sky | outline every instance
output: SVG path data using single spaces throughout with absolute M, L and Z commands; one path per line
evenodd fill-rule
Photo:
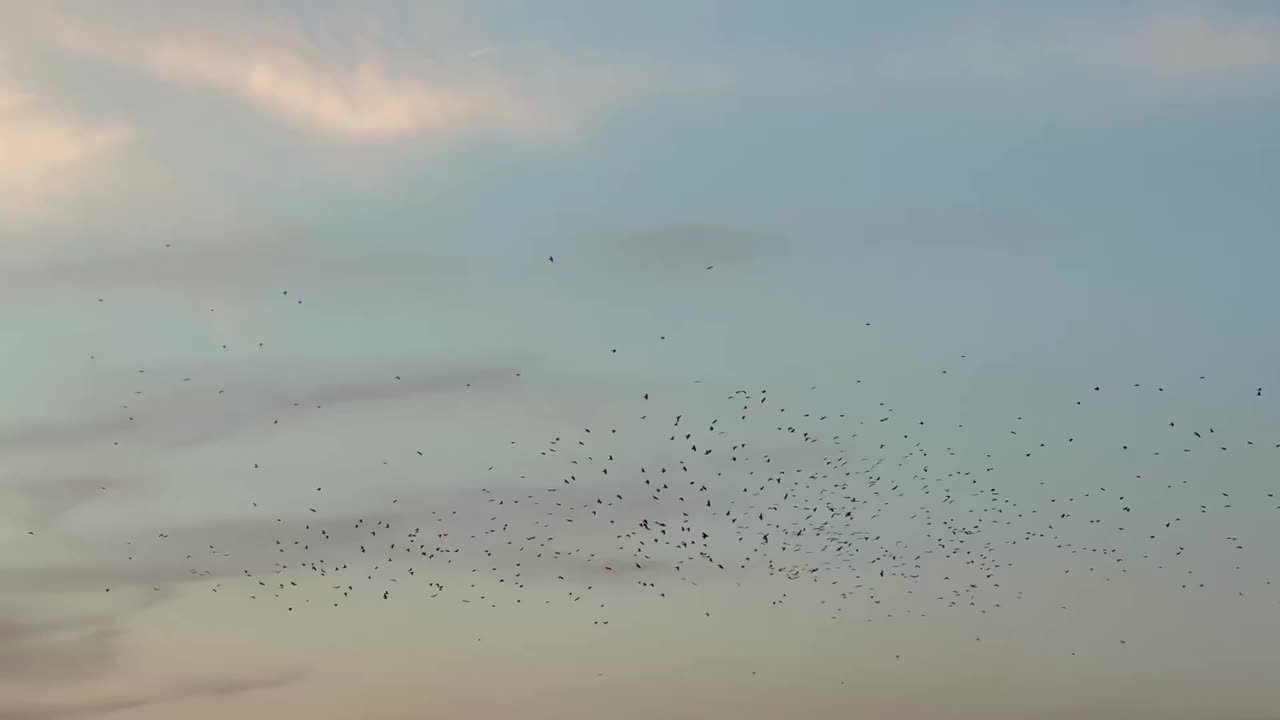
M 1280 283 L 1280 132 L 1280 6 L 1270 2 L 1047 2 L 663 0 L 256 2 L 0 2 L 0 518 L 0 720 L 95 718 L 722 718 L 1280 718 L 1280 587 L 1269 585 L 1280 529 L 1261 492 L 1274 487 L 1280 437 Z M 642 392 L 652 413 L 715 418 L 738 387 L 831 414 L 894 411 L 931 420 L 926 441 L 974 455 L 1012 450 L 1011 417 L 1092 448 L 1021 466 L 1008 492 L 1045 515 L 1101 478 L 1159 477 L 1187 489 L 1135 509 L 1141 515 L 1206 514 L 1183 544 L 1206 590 L 1188 595 L 1155 569 L 1088 581 L 1063 556 L 1024 548 L 1008 584 L 1026 600 L 997 612 L 928 614 L 901 596 L 847 607 L 837 623 L 801 599 L 776 606 L 770 579 L 712 580 L 660 607 L 588 566 L 614 614 L 606 632 L 566 605 L 486 608 L 361 599 L 335 612 L 286 613 L 232 591 L 233 578 L 201 575 L 155 542 L 164 533 L 187 548 L 217 547 L 257 569 L 284 517 L 340 524 L 458 508 L 483 516 L 480 486 L 518 494 L 558 474 L 538 447 L 586 427 L 616 427 L 619 458 L 666 452 L 636 416 Z M 1239 440 L 1229 453 L 1169 453 L 1135 464 L 1116 445 L 1163 442 L 1169 418 Z M 1083 526 L 1079 541 L 1144 556 L 1125 534 Z M 1234 569 L 1216 544 L 1243 537 L 1254 562 Z M 1260 498 L 1213 514 L 1199 509 L 1222 491 Z M 907 513 L 881 522 L 887 535 L 918 531 Z M 775 442 L 763 424 L 742 430 L 757 445 Z M 799 463 L 806 448 L 778 448 Z

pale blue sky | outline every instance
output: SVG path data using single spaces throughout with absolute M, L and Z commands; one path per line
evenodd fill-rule
M 112 574 L 115 540 L 178 526 L 254 553 L 246 503 L 292 508 L 319 479 L 332 489 L 331 513 L 373 509 L 393 494 L 473 488 L 491 463 L 536 474 L 512 448 L 587 425 L 636 424 L 635 397 L 648 390 L 670 412 L 719 413 L 722 391 L 747 386 L 860 417 L 881 402 L 938 422 L 932 442 L 977 453 L 1012 448 L 1005 424 L 1021 415 L 1047 437 L 1076 433 L 1087 449 L 1020 469 L 1022 507 L 1043 510 L 1104 478 L 1185 478 L 1189 484 L 1148 504 L 1151 513 L 1194 513 L 1218 484 L 1255 497 L 1275 484 L 1280 407 L 1253 391 L 1280 385 L 1280 242 L 1280 10 L 1271 2 L 570 2 L 0 2 L 0 377 L 0 698 L 0 718 L 173 717 L 420 718 L 429 708 L 459 718 L 507 717 L 497 695 L 522 696 L 527 717 L 625 717 L 591 704 L 621 697 L 641 717 L 1077 717 L 1174 717 L 1274 718 L 1278 591 L 1256 564 L 1235 572 L 1196 534 L 1186 557 L 1221 592 L 1167 603 L 1162 574 L 1137 570 L 1127 589 L 1063 580 L 1066 560 L 1025 552 L 1015 584 L 1042 603 L 1001 617 L 856 622 L 836 632 L 799 608 L 760 613 L 746 601 L 772 591 L 721 589 L 716 625 L 663 615 L 614 587 L 621 629 L 606 643 L 555 609 L 547 617 L 457 610 L 427 623 L 406 606 L 292 624 L 182 577 L 147 614 L 101 606 L 99 580 Z M 1251 451 L 1135 460 L 1116 451 L 1117 436 L 1154 448 L 1170 418 L 1214 425 Z M 1249 536 L 1254 553 L 1280 550 L 1275 513 L 1261 502 L 1201 521 L 1202 537 Z M 49 628 L 101 609 L 105 634 L 70 642 L 34 622 L 35 597 L 65 601 Z M 1117 391 L 1140 381 L 1145 390 L 1074 406 L 1097 383 Z M 403 663 L 434 668 L 429 702 Z M 380 464 L 423 445 L 428 465 Z M 109 501 L 86 491 L 85 477 L 113 485 Z M 603 686 L 581 660 L 588 653 L 609 670 Z M 1123 630 L 1136 638 L 1123 655 L 1107 643 Z M 501 626 L 481 651 L 469 630 Z M 1081 609 L 1069 620 L 1053 615 L 1064 596 Z M 314 417 L 292 407 L 300 398 L 328 408 Z M 989 638 L 981 653 L 971 647 L 970 622 Z M 24 533 L 43 517 L 43 543 Z

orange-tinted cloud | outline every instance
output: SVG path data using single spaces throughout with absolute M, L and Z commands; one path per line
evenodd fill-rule
M 495 131 L 519 134 L 537 132 L 542 121 L 533 105 L 517 95 L 498 74 L 473 72 L 474 68 L 426 66 L 373 49 L 353 53 L 327 46 L 297 32 L 259 30 L 263 23 L 244 23 L 254 31 L 219 32 L 180 28 L 142 32 L 62 21 L 59 28 L 62 44 L 75 52 L 145 72 L 157 79 L 182 86 L 209 89 L 248 103 L 291 124 L 328 136 L 353 141 L 370 141 L 419 136 L 443 136 L 474 131 Z
M 125 127 L 83 122 L 68 114 L 40 103 L 30 93 L 0 84 L 0 219 L 8 214 L 30 215 L 41 210 L 50 196 L 69 189 L 81 179 L 81 172 L 88 164 L 129 139 L 131 132 Z

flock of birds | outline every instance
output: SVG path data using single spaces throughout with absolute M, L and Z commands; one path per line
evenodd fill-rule
M 372 593 L 384 599 L 448 599 L 497 607 L 540 597 L 542 602 L 581 603 L 611 577 L 657 599 L 721 579 L 741 583 L 754 576 L 776 580 L 769 604 L 789 603 L 798 582 L 820 590 L 818 601 L 838 620 L 853 600 L 883 605 L 893 591 L 927 587 L 940 607 L 992 611 L 1022 595 L 1001 582 L 1019 560 L 1048 551 L 1074 556 L 1081 564 L 1063 569 L 1117 579 L 1143 560 L 1167 572 L 1172 587 L 1205 589 L 1194 559 L 1178 564 L 1191 543 L 1236 511 L 1266 508 L 1280 521 L 1275 487 L 1246 495 L 1214 478 L 1165 482 L 1135 474 L 1132 482 L 1104 482 L 1059 495 L 1052 489 L 1054 469 L 1035 466 L 1036 456 L 1088 451 L 1075 437 L 1022 440 L 1012 428 L 1000 454 L 978 451 L 973 445 L 935 445 L 926 420 L 902 417 L 880 402 L 862 419 L 848 413 L 821 414 L 773 406 L 768 389 L 739 389 L 724 396 L 721 413 L 649 415 L 644 394 L 630 428 L 586 427 L 550 438 L 510 464 L 516 480 L 478 488 L 451 507 L 411 509 L 393 498 L 382 517 L 329 522 L 312 506 L 293 520 L 278 516 L 271 568 L 264 574 L 245 569 L 239 588 L 253 599 L 276 602 L 289 612 L 314 603 L 339 607 L 356 593 Z M 1280 443 L 1228 437 L 1213 427 L 1180 429 L 1171 421 L 1165 446 L 1113 448 L 1121 453 L 1184 456 L 1191 453 L 1267 452 L 1280 459 Z M 1233 570 L 1251 580 L 1269 566 L 1265 547 L 1256 566 L 1234 565 Z M 1233 553 L 1247 550 L 1239 536 L 1225 536 L 1217 541 Z M 895 599 L 884 612 L 925 612 Z M 1027 485 L 1050 488 L 1038 502 L 1028 501 Z M 597 606 L 592 623 L 608 624 L 606 605 Z M 564 585 L 558 593 L 538 593 L 550 584 Z
M 617 423 L 554 433 L 538 445 L 508 440 L 485 452 L 490 484 L 460 489 L 447 506 L 435 499 L 395 498 L 364 516 L 335 514 L 322 485 L 288 513 L 274 513 L 250 497 L 244 503 L 274 527 L 268 544 L 194 547 L 178 530 L 162 530 L 123 549 L 129 561 L 179 560 L 214 593 L 234 593 L 289 613 L 315 608 L 340 608 L 359 598 L 396 602 L 454 602 L 485 607 L 564 603 L 590 610 L 580 617 L 596 625 L 609 624 L 608 587 L 659 601 L 727 583 L 771 588 L 759 601 L 771 605 L 813 601 L 833 620 L 954 610 L 990 613 L 1023 598 L 1015 568 L 1056 554 L 1055 572 L 1084 574 L 1112 583 L 1143 562 L 1178 590 L 1219 590 L 1225 581 L 1238 596 L 1271 587 L 1272 547 L 1252 555 L 1244 538 L 1211 535 L 1240 512 L 1265 512 L 1280 523 L 1279 482 L 1240 485 L 1176 471 L 1192 456 L 1246 454 L 1273 466 L 1280 462 L 1280 438 L 1251 437 L 1194 419 L 1162 420 L 1103 447 L 1089 430 L 1099 419 L 1073 415 L 1070 407 L 1009 419 L 1004 427 L 916 417 L 885 402 L 854 402 L 843 410 L 836 395 L 817 388 L 740 388 L 719 393 L 700 385 L 708 400 L 640 394 L 622 401 Z M 1101 457 L 1126 457 L 1127 477 L 1070 478 L 1067 468 Z M 1076 410 L 1109 393 L 1135 403 L 1167 389 L 1136 383 L 1124 388 L 1084 387 Z M 1231 389 L 1241 402 L 1266 403 L 1262 387 Z M 1223 555 L 1212 573 L 1198 565 L 1206 556 L 1198 542 Z M 427 460 L 421 450 L 406 448 L 405 454 Z

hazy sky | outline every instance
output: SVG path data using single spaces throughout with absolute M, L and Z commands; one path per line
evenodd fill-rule
M 880 402 L 963 431 L 933 438 L 940 446 L 1009 448 L 1009 417 L 1108 449 L 1027 466 L 1027 509 L 1114 477 L 1189 478 L 1188 490 L 1150 513 L 1195 513 L 1216 484 L 1259 496 L 1279 473 L 1280 405 L 1256 398 L 1255 387 L 1280 387 L 1280 6 L 1270 2 L 1052 2 L 661 0 L 261 2 L 0 1 L 0 720 L 83 718 L 495 719 L 500 718 L 1228 718 L 1280 718 L 1280 591 L 1262 571 L 1280 550 L 1280 516 L 1261 503 L 1203 520 L 1195 538 L 1245 537 L 1255 564 L 1233 573 L 1217 548 L 1191 547 L 1208 590 L 1170 595 L 1171 580 L 1154 571 L 1118 582 L 1073 580 L 1060 557 L 1027 554 L 1010 580 L 1028 601 L 1003 613 L 884 617 L 884 607 L 849 607 L 835 624 L 806 604 L 770 606 L 764 585 L 723 583 L 659 608 L 600 578 L 616 614 L 606 634 L 566 607 L 488 609 L 366 600 L 338 612 L 288 616 L 192 576 L 184 557 L 127 560 L 161 534 L 250 556 L 271 544 L 274 516 L 304 514 L 324 484 L 323 516 L 339 524 L 404 497 L 404 508 L 450 508 L 481 483 L 535 482 L 538 442 L 588 426 L 632 428 L 641 392 L 665 412 L 713 417 L 734 387 L 749 387 L 852 416 Z M 1162 456 L 1139 469 L 1115 453 L 1115 436 L 1142 438 L 1175 418 L 1258 444 L 1218 456 Z M 1077 414 L 1080 394 L 1140 384 L 1169 390 L 1116 396 Z M 634 438 L 617 452 L 649 452 Z

